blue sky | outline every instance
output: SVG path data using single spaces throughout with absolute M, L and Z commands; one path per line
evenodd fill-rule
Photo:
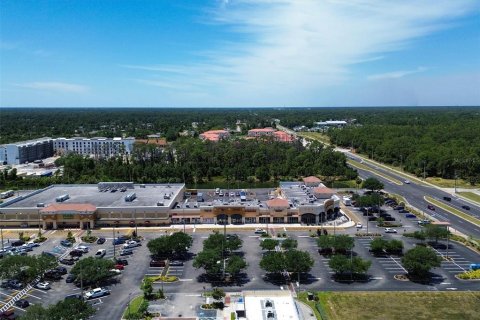
M 1 0 L 0 8 L 0 107 L 190 107 L 369 106 L 480 105 L 480 1 L 468 0 L 257 0 L 203 0 L 144 1 L 106 0 L 35 1 Z

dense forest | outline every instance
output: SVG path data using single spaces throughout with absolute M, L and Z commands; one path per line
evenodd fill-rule
M 130 157 L 120 157 L 98 160 L 73 154 L 68 155 L 58 159 L 56 164 L 64 166 L 63 175 L 44 179 L 42 186 L 45 181 L 51 183 L 96 183 L 100 181 L 131 181 L 147 183 L 160 182 L 184 182 L 190 185 L 201 184 L 210 181 L 214 178 L 219 177 L 233 185 L 237 182 L 259 182 L 276 181 L 284 179 L 297 179 L 303 176 L 316 175 L 322 176 L 327 181 L 353 179 L 357 176 L 356 171 L 346 166 L 346 157 L 342 154 L 317 142 L 311 144 L 306 148 L 299 142 L 292 144 L 274 141 L 242 140 L 231 140 L 214 143 L 193 138 L 180 138 L 163 151 L 151 145 L 139 145 Z M 0 177 L 0 184 L 6 184 L 10 186 L 28 183 L 24 181 L 20 181 L 11 173 L 3 172 Z
M 249 128 L 275 126 L 275 119 L 279 119 L 282 125 L 291 128 L 298 125 L 314 126 L 314 122 L 329 120 L 348 120 L 352 125 L 342 129 L 330 129 L 326 133 L 334 144 L 346 147 L 350 147 L 377 160 L 403 167 L 407 171 L 420 175 L 425 171 L 427 176 L 437 176 L 445 178 L 452 178 L 456 175 L 473 183 L 480 181 L 480 108 L 471 107 L 453 108 L 442 107 L 408 108 L 300 108 L 200 109 L 28 109 L 0 109 L 0 143 L 12 142 L 48 136 L 53 137 L 92 136 L 133 136 L 137 138 L 145 138 L 147 134 L 160 133 L 170 142 L 178 139 L 181 131 L 188 130 L 193 136 L 210 129 L 228 128 L 235 130 L 238 121 L 243 135 Z M 187 172 L 184 180 L 188 180 L 190 175 L 201 181 L 210 175 L 216 175 L 220 171 L 228 177 L 238 169 L 226 169 L 217 166 L 214 174 L 201 171 L 201 174 Z M 154 175 L 154 177 L 178 177 L 178 163 L 174 168 L 176 173 Z M 253 165 L 249 158 L 245 166 Z M 214 148 L 207 144 L 200 148 Z M 245 165 L 236 161 L 235 166 Z M 272 176 L 276 174 L 271 167 Z M 155 156 L 153 159 L 163 161 Z M 214 153 L 218 156 L 224 156 L 219 153 Z M 137 159 L 131 162 L 140 163 Z M 248 176 L 254 175 L 250 171 Z
M 421 176 L 425 170 L 426 176 L 433 176 L 453 179 L 455 175 L 468 181 L 473 185 L 480 181 L 480 108 L 464 109 L 442 109 L 427 108 L 423 109 L 407 109 L 399 111 L 389 110 L 371 114 L 369 118 L 360 120 L 362 125 L 330 130 L 327 133 L 333 143 L 340 146 L 354 148 L 357 152 L 362 153 L 378 161 L 399 166 L 405 170 Z

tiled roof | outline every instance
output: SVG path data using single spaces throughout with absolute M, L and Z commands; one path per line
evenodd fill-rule
M 44 208 L 39 211 L 43 213 L 46 212 L 55 212 L 68 211 L 89 212 L 95 212 L 97 208 L 97 207 L 91 204 L 68 203 L 67 203 L 53 203 L 55 204 L 51 204 Z
M 270 127 L 266 127 L 268 128 L 260 128 L 248 130 L 250 132 L 273 132 L 276 130 Z
M 333 190 L 327 187 L 317 187 L 313 189 L 314 193 L 319 193 L 328 194 L 332 193 L 333 195 L 334 191 Z
M 321 181 L 318 177 L 312 176 L 308 176 L 310 177 L 304 177 L 303 180 L 305 183 L 320 183 Z
M 288 200 L 280 198 L 277 198 L 270 200 L 266 202 L 268 207 L 289 207 L 289 205 Z

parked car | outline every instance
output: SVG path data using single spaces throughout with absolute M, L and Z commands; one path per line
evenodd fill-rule
M 124 249 L 128 249 L 135 248 L 139 246 L 141 246 L 141 244 L 134 241 L 129 241 L 129 242 L 124 244 L 123 247 Z
M 72 246 L 72 242 L 71 242 L 67 240 L 62 240 L 60 243 L 61 245 L 66 247 L 70 247 Z
M 49 290 L 51 287 L 50 288 L 50 283 L 48 282 L 40 282 L 36 284 L 35 287 L 39 289 L 45 290 Z
M 33 250 L 32 247 L 31 247 L 27 244 L 25 244 L 21 246 L 20 250 L 26 250 L 24 251 L 29 252 Z
M 110 291 L 105 288 L 95 288 L 95 289 L 88 291 L 84 294 L 84 298 L 87 299 L 92 299 L 102 297 L 110 294 Z
M 267 232 L 263 229 L 256 229 L 254 233 L 257 234 L 263 234 Z
M 11 279 L 13 280 L 8 280 L 8 288 L 19 290 L 24 288 L 24 284 L 19 281 L 15 279 Z
M 356 228 L 361 228 L 364 226 L 360 223 L 357 223 L 356 226 Z
M 418 221 L 418 225 L 422 226 L 423 225 L 429 224 L 431 223 L 430 220 L 424 219 L 426 220 L 420 220 Z
M 109 272 L 115 275 L 119 275 L 121 274 L 121 270 L 114 268 L 115 269 L 110 269 Z
M 68 276 L 66 278 L 66 283 L 70 283 L 74 282 L 76 277 L 74 277 L 76 276 L 72 274 L 68 274 Z
M 164 260 L 151 260 L 150 263 L 150 267 L 165 267 L 165 265 L 166 265 Z
M 125 266 L 128 265 L 128 260 L 124 259 L 117 259 L 119 258 L 115 259 L 114 261 L 117 265 L 121 265 Z
M 427 207 L 429 210 L 433 210 L 434 212 L 435 208 L 433 205 L 427 205 Z
M 74 299 L 83 300 L 83 298 L 81 294 L 71 294 L 66 296 L 65 296 L 64 300 Z
M 445 196 L 444 195 L 443 200 L 450 202 L 452 200 L 451 197 Z
M 69 255 L 71 256 L 75 256 L 80 257 L 82 256 L 84 252 L 80 250 L 74 249 L 70 251 Z
M 404 216 L 406 216 L 406 218 L 416 218 L 416 215 L 412 213 L 408 213 Z
M 462 208 L 466 210 L 470 210 L 470 207 L 467 205 L 462 205 Z
M 397 230 L 392 228 L 385 228 L 385 233 L 397 233 Z
M 106 249 L 100 249 L 96 252 L 95 257 L 98 258 L 103 258 L 106 254 Z
M 113 245 L 117 245 L 124 244 L 126 240 L 118 238 L 116 239 L 114 239 L 113 244 Z
M 16 319 L 16 316 L 13 309 L 8 309 L 8 310 L 1 312 L 0 313 L 0 319 L 3 320 L 11 320 Z
M 394 207 L 394 210 L 404 210 L 405 209 L 404 206 L 398 206 Z
M 25 244 L 25 241 L 21 240 L 16 240 L 12 242 L 11 245 L 15 247 L 17 247 L 21 246 Z
M 62 275 L 69 273 L 68 272 L 66 268 L 62 266 L 59 266 L 57 267 L 53 270 Z
M 98 237 L 97 244 L 102 244 L 106 242 L 106 239 L 102 237 L 100 237 L 99 239 Z
M 472 263 L 474 264 L 470 264 L 469 268 L 471 269 L 469 270 L 479 270 L 480 268 L 480 263 Z
M 175 261 L 170 261 L 169 264 L 169 266 L 183 266 L 184 263 L 182 261 L 174 260 Z
M 75 249 L 82 251 L 84 253 L 88 253 L 89 251 L 89 247 L 87 246 L 82 245 L 80 246 L 79 246 Z
M 61 274 L 57 272 L 57 271 L 53 269 L 54 270 L 49 270 L 44 273 L 44 277 L 45 279 L 54 280 L 60 280 L 61 278 Z
M 398 211 L 400 212 L 398 213 L 409 213 L 409 211 L 404 209 L 402 209 Z
M 30 304 L 27 300 L 23 299 L 22 299 L 15 301 L 15 306 L 22 308 L 25 308 L 29 306 Z
M 132 255 L 133 253 L 134 252 L 130 249 L 122 249 L 120 252 L 120 256 Z
M 72 259 L 62 258 L 64 259 L 60 259 L 59 262 L 66 265 L 74 265 L 75 261 Z
M 118 270 L 124 270 L 124 268 L 125 268 L 123 264 L 116 264 L 114 268 Z

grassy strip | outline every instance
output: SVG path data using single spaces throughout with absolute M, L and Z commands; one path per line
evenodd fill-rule
M 457 194 L 470 200 L 480 203 L 480 195 L 477 194 L 472 192 L 458 192 Z
M 402 185 L 404 184 L 400 181 L 396 179 L 386 175 L 382 173 L 367 166 L 352 160 L 347 160 L 347 163 L 354 167 L 371 172 L 384 178 L 398 185 Z
M 322 320 L 322 318 L 319 312 L 315 306 L 318 302 L 314 301 L 310 301 L 306 298 L 308 298 L 307 292 L 300 292 L 297 297 L 298 301 L 299 300 L 310 307 L 314 313 L 316 318 L 319 320 Z
M 430 197 L 426 196 L 423 198 L 428 202 L 437 206 L 449 212 L 458 216 L 463 219 L 475 224 L 480 225 L 480 219 L 478 219 L 466 214 L 455 208 L 445 204 Z
M 144 299 L 143 296 L 139 296 L 130 301 L 129 307 L 126 308 L 123 315 L 123 319 L 127 318 L 128 314 L 133 314 L 138 312 L 139 308 L 142 303 Z
M 319 293 L 320 302 L 325 308 L 328 314 L 330 320 L 340 320 L 347 319 L 366 320 L 387 319 L 391 320 L 400 319 L 434 319 L 438 320 L 463 319 L 476 319 L 480 313 L 480 305 L 478 301 L 480 298 L 480 292 L 328 292 L 330 293 Z
M 330 140 L 328 136 L 321 133 L 315 132 L 301 132 L 296 135 L 309 139 L 311 139 L 316 140 L 325 144 L 330 145 Z

